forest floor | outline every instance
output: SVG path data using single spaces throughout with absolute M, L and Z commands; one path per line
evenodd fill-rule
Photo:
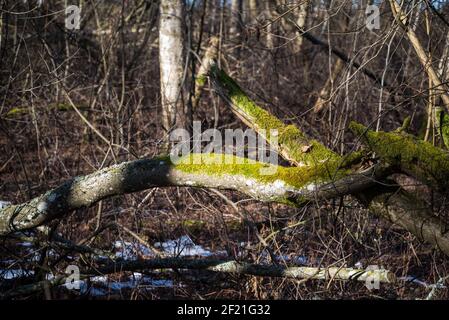
M 395 284 L 381 284 L 379 289 L 369 290 L 363 282 L 330 280 L 301 280 L 222 274 L 209 271 L 177 270 L 146 270 L 99 275 L 80 281 L 78 290 L 69 290 L 61 286 L 17 297 L 21 299 L 37 298 L 104 299 L 207 299 L 224 298 L 247 299 L 354 299 L 364 298 L 385 299 L 425 299 L 433 287 L 437 286 L 434 295 L 438 298 L 448 298 L 448 288 L 435 283 L 448 272 L 449 263 L 442 253 L 418 241 L 408 232 L 377 219 L 349 197 L 319 205 L 312 203 L 302 208 L 292 208 L 282 205 L 258 202 L 233 192 L 216 192 L 190 188 L 158 188 L 107 200 L 92 208 L 80 210 L 52 227 L 65 238 L 77 243 L 87 238 L 90 247 L 102 249 L 118 259 L 138 261 L 155 258 L 154 247 L 168 256 L 200 259 L 231 258 L 247 262 L 287 264 L 291 266 L 335 266 L 361 268 L 377 266 L 390 270 L 399 278 Z M 103 162 L 101 152 L 90 143 L 72 112 L 55 115 L 71 127 L 80 129 L 66 133 L 63 126 L 54 126 L 50 139 L 60 138 L 57 144 L 40 136 L 40 153 L 49 156 L 45 161 L 36 158 L 37 148 L 21 148 L 21 144 L 11 145 L 12 141 L 4 138 L 1 143 L 0 163 L 5 164 L 1 173 L 0 200 L 18 202 L 39 194 L 73 176 L 89 172 L 127 157 L 118 155 Z M 53 246 L 41 238 L 36 242 L 6 238 L 0 240 L 0 292 L 10 292 L 22 285 L 44 279 L 50 280 L 59 274 L 64 274 L 66 265 L 97 266 L 93 258 Z M 22 145 L 33 145 L 33 135 L 17 125 L 16 138 L 23 141 Z M 150 144 L 141 150 L 150 157 L 154 152 Z M 95 238 L 88 237 L 100 229 Z

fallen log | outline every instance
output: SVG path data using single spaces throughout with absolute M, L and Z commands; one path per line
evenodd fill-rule
M 297 166 L 314 165 L 321 162 L 335 163 L 336 160 L 341 160 L 339 156 L 316 140 L 307 138 L 299 128 L 293 125 L 287 125 L 270 113 L 259 106 L 252 100 L 248 96 L 233 79 L 215 65 L 212 65 L 209 75 L 213 86 L 217 94 L 230 106 L 232 111 L 246 124 L 260 135 L 283 157 Z
M 394 182 L 383 181 L 387 176 L 397 171 L 403 171 L 413 176 L 421 179 L 438 190 L 444 190 L 449 182 L 449 157 L 447 152 L 405 133 L 401 129 L 396 132 L 374 132 L 359 124 L 352 122 L 349 128 L 358 136 L 382 159 L 378 166 L 371 168 L 373 183 L 371 188 L 365 182 L 359 189 L 354 186 L 362 180 L 352 181 L 351 175 L 346 172 L 336 182 L 330 183 L 331 190 L 340 189 L 341 194 L 352 194 L 373 213 L 385 219 L 406 229 L 420 239 L 437 246 L 441 250 L 449 256 L 449 235 L 445 230 L 445 223 L 433 215 L 426 204 L 417 199 L 414 195 L 400 188 Z M 273 115 L 257 106 L 224 71 L 214 68 L 210 76 L 217 92 L 238 116 L 259 133 L 260 128 L 266 129 L 272 123 L 281 128 L 286 125 Z M 345 160 L 318 142 L 318 151 L 307 157 L 301 152 L 303 148 L 311 143 L 303 133 L 296 127 L 292 125 L 294 134 L 279 140 L 279 153 L 296 165 L 300 165 L 305 161 L 325 163 L 330 172 L 339 173 L 342 168 L 358 159 L 357 154 L 348 155 Z M 326 189 L 323 185 L 313 191 L 322 196 Z M 351 186 L 351 190 L 344 192 L 337 186 L 340 182 L 344 186 Z M 340 163 L 339 167 L 334 165 Z
M 330 198 L 345 194 L 374 185 L 376 181 L 370 171 L 355 173 L 346 172 L 345 180 L 333 182 L 325 165 L 294 167 L 284 167 L 224 154 L 191 154 L 174 163 L 167 157 L 131 161 L 108 167 L 88 175 L 74 178 L 51 190 L 23 204 L 11 205 L 0 209 L 0 236 L 37 227 L 52 220 L 64 217 L 76 209 L 87 208 L 99 201 L 106 198 L 156 187 L 180 186 L 236 190 L 262 201 L 272 201 L 297 206 L 316 198 L 317 194 L 323 198 Z M 271 174 L 264 174 L 267 169 Z
M 342 267 L 316 268 L 318 267 L 293 267 L 278 265 L 269 265 L 240 262 L 232 260 L 206 259 L 166 258 L 134 261 L 119 261 L 112 263 L 107 266 L 100 267 L 90 270 L 86 270 L 80 274 L 80 280 L 87 279 L 96 275 L 102 275 L 120 272 L 129 272 L 156 269 L 197 270 L 203 270 L 221 273 L 225 273 L 265 277 L 276 277 L 293 279 L 322 280 L 330 281 L 337 280 L 365 282 L 371 284 L 375 282 L 382 283 L 395 283 L 397 280 L 395 275 L 391 271 L 383 269 L 358 269 Z M 47 286 L 59 286 L 64 285 L 69 278 L 63 275 L 59 275 L 50 280 L 46 280 L 19 287 L 0 294 L 0 298 L 11 298 L 41 291 Z

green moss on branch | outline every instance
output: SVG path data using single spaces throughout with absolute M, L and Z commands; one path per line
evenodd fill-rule
M 287 125 L 251 100 L 248 96 L 232 78 L 228 76 L 225 72 L 214 65 L 211 69 L 210 76 L 217 92 L 222 98 L 230 104 L 234 112 L 246 123 L 266 139 L 270 144 L 274 148 L 285 158 L 298 166 L 307 165 L 316 165 L 321 162 L 338 160 L 339 156 L 323 145 L 315 140 L 309 140 L 295 125 Z M 271 131 L 269 130 L 277 130 L 277 134 Z
M 375 132 L 358 123 L 352 122 L 349 127 L 355 134 L 361 137 L 364 143 L 384 161 L 399 168 L 403 171 L 417 178 L 439 190 L 443 190 L 449 187 L 449 153 L 427 142 L 418 139 L 411 135 L 403 133 L 385 132 Z
M 191 154 L 181 159 L 173 166 L 178 170 L 189 173 L 204 174 L 219 177 L 225 175 L 241 175 L 258 181 L 264 183 L 272 183 L 280 180 L 291 186 L 299 189 L 308 184 L 315 183 L 322 183 L 342 176 L 350 172 L 346 170 L 337 170 L 338 164 L 322 163 L 315 166 L 291 167 L 286 167 L 260 162 L 246 158 L 242 158 L 227 154 L 220 154 L 210 153 L 208 154 Z

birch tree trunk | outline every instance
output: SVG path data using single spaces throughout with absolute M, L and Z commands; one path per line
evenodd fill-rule
M 302 1 L 298 8 L 295 10 L 296 22 L 297 26 L 305 30 L 306 28 L 307 15 L 308 11 L 309 0 L 304 0 L 306 1 Z M 303 37 L 297 37 L 297 39 L 294 45 L 295 47 L 295 51 L 300 51 L 302 47 L 303 39 Z
M 239 52 L 239 48 L 241 45 L 242 23 L 242 17 L 241 15 L 243 6 L 242 1 L 243 0 L 232 0 L 231 3 L 231 19 L 230 34 L 230 38 L 232 41 L 235 48 L 234 52 L 238 56 Z
M 248 0 L 248 4 L 249 10 L 248 16 L 249 22 L 254 24 L 258 14 L 258 5 L 257 0 Z
M 183 0 L 161 0 L 160 5 L 159 49 L 160 69 L 161 98 L 162 110 L 162 126 L 165 131 L 169 132 L 176 127 L 188 128 L 188 110 L 183 102 L 183 78 L 185 65 L 183 25 L 184 23 L 183 4 Z
M 445 82 L 445 81 L 449 79 L 449 31 L 446 36 L 445 44 L 441 58 L 439 62 L 438 69 L 439 74 L 441 81 Z
M 271 12 L 272 6 L 272 1 L 268 0 L 265 3 L 265 15 L 268 25 L 267 23 L 266 34 L 266 47 L 270 49 L 274 48 L 273 27 L 273 23 L 271 22 L 273 17 L 272 10 Z

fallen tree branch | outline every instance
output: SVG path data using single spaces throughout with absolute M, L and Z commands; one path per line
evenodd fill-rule
M 335 189 L 341 194 L 352 194 L 372 212 L 383 218 L 401 226 L 422 240 L 438 246 L 442 251 L 449 255 L 449 235 L 444 232 L 444 222 L 436 218 L 428 208 L 411 194 L 398 188 L 395 183 L 385 183 L 383 186 L 381 180 L 396 170 L 402 170 L 429 183 L 438 189 L 445 188 L 449 181 L 449 158 L 446 152 L 428 143 L 401 132 L 392 133 L 371 131 L 363 126 L 354 122 L 349 126 L 353 132 L 362 138 L 381 159 L 381 164 L 367 170 L 363 180 L 358 177 L 354 179 L 350 174 L 340 176 L 338 180 L 327 184 L 330 191 L 329 197 L 335 196 Z M 257 106 L 224 71 L 213 69 L 211 75 L 215 88 L 220 95 L 231 107 L 236 114 L 258 132 L 261 128 L 265 129 L 272 123 L 281 128 L 286 127 L 279 119 Z M 332 163 L 344 163 L 340 157 L 322 145 L 318 145 L 319 152 L 313 154 L 313 158 L 308 158 L 299 152 L 295 152 L 295 145 L 303 147 L 310 143 L 303 133 L 294 126 L 290 126 L 295 134 L 291 136 L 286 136 L 279 144 L 278 149 L 283 156 L 296 164 L 303 162 L 305 158 L 311 162 L 319 160 L 324 162 L 329 170 L 337 173 L 341 171 L 338 166 L 332 166 Z M 326 197 L 327 190 L 326 185 L 321 185 L 317 188 L 310 184 L 311 193 L 318 197 Z M 366 195 L 368 185 L 364 179 L 372 179 L 376 196 L 368 199 Z M 332 158 L 329 162 L 327 157 Z
M 207 74 L 209 74 L 211 68 L 214 63 L 218 57 L 218 52 L 219 38 L 216 36 L 212 36 L 209 41 L 209 45 L 204 54 L 204 56 L 201 62 L 201 65 L 195 78 L 195 90 L 194 95 L 192 101 L 192 106 L 193 110 L 196 110 L 204 88 L 207 78 Z
M 101 200 L 113 196 L 140 191 L 153 187 L 184 186 L 236 190 L 262 201 L 273 201 L 298 206 L 309 200 L 315 199 L 317 195 L 327 198 L 345 194 L 354 190 L 353 183 L 358 189 L 370 187 L 376 183 L 370 172 L 352 173 L 346 170 L 347 180 L 334 183 L 324 164 L 304 167 L 284 167 L 224 154 L 191 154 L 174 163 L 167 157 L 131 161 L 108 167 L 88 175 L 74 178 L 54 189 L 23 204 L 13 205 L 0 209 L 0 236 L 19 231 L 31 229 L 57 218 L 62 218 L 74 210 L 89 207 Z M 323 185 L 323 193 L 318 193 Z
M 364 126 L 352 121 L 349 127 L 351 131 L 362 139 L 362 142 L 368 146 L 383 162 L 388 163 L 398 168 L 402 171 L 417 178 L 423 182 L 431 186 L 436 190 L 443 191 L 449 187 L 449 152 L 434 146 L 430 143 L 419 139 L 411 135 L 401 132 L 377 132 L 370 130 Z
M 107 266 L 100 267 L 82 272 L 79 279 L 86 279 L 95 275 L 102 275 L 120 272 L 129 272 L 153 269 L 200 270 L 204 270 L 216 272 L 266 277 L 276 277 L 296 279 L 333 280 L 357 281 L 369 283 L 377 282 L 382 283 L 394 283 L 397 281 L 395 275 L 388 270 L 382 269 L 359 269 L 340 267 L 319 268 L 313 267 L 291 267 L 279 265 L 267 265 L 239 262 L 232 260 L 206 259 L 162 258 L 160 259 L 116 262 Z M 26 294 L 30 294 L 41 291 L 45 285 L 57 286 L 62 285 L 66 282 L 67 277 L 60 275 L 50 280 L 42 281 L 13 289 L 0 295 L 1 298 L 9 298 Z
M 402 133 L 373 132 L 356 123 L 351 123 L 351 129 L 364 138 L 365 142 L 381 157 L 382 163 L 363 172 L 357 172 L 348 166 L 352 161 L 347 161 L 318 142 L 309 140 L 299 129 L 292 125 L 285 125 L 277 118 L 256 105 L 231 78 L 213 66 L 211 76 L 219 92 L 238 114 L 255 128 L 258 133 L 267 128 L 280 128 L 278 149 L 287 157 L 300 166 L 294 167 L 284 167 L 224 154 L 191 154 L 174 163 L 167 157 L 131 161 L 106 168 L 86 176 L 73 179 L 54 189 L 23 204 L 10 206 L 0 209 L 0 236 L 14 232 L 34 228 L 54 219 L 63 217 L 74 210 L 88 207 L 105 198 L 155 187 L 182 186 L 236 190 L 261 201 L 273 201 L 294 206 L 299 206 L 310 200 L 333 198 L 349 194 L 362 198 L 364 190 L 375 187 L 382 196 L 377 197 L 372 209 L 384 202 L 388 208 L 387 213 L 380 215 L 402 226 L 422 239 L 439 246 L 445 253 L 449 254 L 445 233 L 438 234 L 437 227 L 442 225 L 430 213 L 420 206 L 416 206 L 416 210 L 420 211 L 420 215 L 403 215 L 400 207 L 391 206 L 391 189 L 383 186 L 379 189 L 379 181 L 392 172 L 391 165 L 412 175 L 434 183 L 438 187 L 446 186 L 449 180 L 449 161 L 447 153 L 429 144 Z M 422 234 L 419 225 L 431 230 Z M 357 155 L 348 158 L 353 160 L 361 157 Z M 408 208 L 406 200 L 402 208 Z M 273 142 L 269 135 L 266 140 Z M 370 202 L 364 204 L 369 206 Z
M 449 256 L 449 235 L 448 228 L 444 226 L 448 224 L 434 215 L 427 205 L 412 195 L 397 187 L 392 193 L 385 193 L 385 191 L 374 190 L 374 192 L 365 191 L 364 196 L 369 198 L 369 203 L 368 207 L 371 212 L 379 216 L 388 220 L 394 224 L 399 225 L 413 234 L 419 239 L 435 246 L 444 253 Z
M 339 156 L 316 140 L 308 139 L 295 125 L 287 125 L 270 113 L 259 106 L 253 101 L 248 96 L 232 78 L 228 76 L 225 72 L 214 65 L 209 75 L 213 86 L 218 95 L 229 105 L 234 113 L 246 124 L 260 135 L 281 155 L 286 159 L 297 166 L 312 165 L 325 162 L 332 163 L 341 160 Z
M 112 265 L 108 267 L 99 268 L 100 272 L 104 273 L 108 273 L 120 271 L 129 271 L 155 269 L 193 269 L 206 270 L 218 272 L 243 274 L 256 276 L 273 277 L 281 277 L 299 279 L 313 279 L 328 280 L 332 279 L 341 280 L 349 280 L 366 281 L 371 278 L 375 278 L 381 282 L 392 283 L 396 281 L 394 274 L 387 270 L 381 269 L 368 270 L 339 267 L 320 268 L 312 267 L 291 267 L 279 265 L 266 265 L 241 262 L 231 260 L 201 259 L 165 258 L 140 261 L 128 261 Z

